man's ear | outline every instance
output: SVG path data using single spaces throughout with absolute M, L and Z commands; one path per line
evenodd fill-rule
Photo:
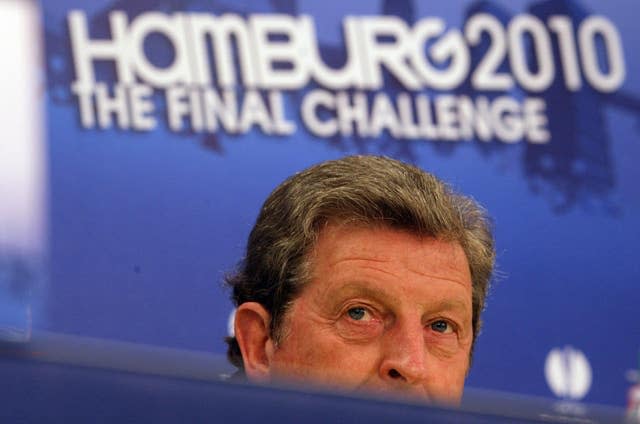
M 245 302 L 238 306 L 235 316 L 234 332 L 242 354 L 245 373 L 250 380 L 257 382 L 269 382 L 271 378 L 271 360 L 274 350 L 274 343 L 270 336 L 270 323 L 271 317 L 269 312 L 260 304 L 256 302 Z

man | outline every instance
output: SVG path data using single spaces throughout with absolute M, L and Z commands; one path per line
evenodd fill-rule
M 236 305 L 235 337 L 229 339 L 228 359 L 253 381 L 309 382 L 325 387 L 381 393 L 399 393 L 442 402 L 459 402 L 468 370 L 495 257 L 493 241 L 485 212 L 471 199 L 454 193 L 435 177 L 415 167 L 385 157 L 355 156 L 319 164 L 291 177 L 274 190 L 264 204 L 249 238 L 245 259 L 238 273 L 228 278 Z

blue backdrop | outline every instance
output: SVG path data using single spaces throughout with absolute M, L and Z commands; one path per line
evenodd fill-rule
M 264 198 L 284 177 L 320 161 L 358 153 L 390 155 L 429 170 L 485 205 L 494 219 L 498 253 L 498 273 L 488 304 L 468 386 L 618 405 L 625 404 L 630 370 L 636 368 L 640 346 L 640 266 L 636 257 L 640 230 L 639 168 L 640 58 L 633 53 L 640 40 L 636 17 L 640 9 L 633 1 L 328 1 L 94 0 L 43 1 L 46 50 L 50 212 L 50 253 L 49 284 L 35 328 L 88 336 L 223 353 L 228 318 L 232 309 L 221 279 L 241 258 L 246 238 Z M 227 62 L 236 80 L 225 80 L 222 47 L 193 43 L 198 23 L 216 16 L 211 36 L 234 51 Z M 316 44 L 326 65 L 338 70 L 353 59 L 352 73 L 324 80 L 315 67 L 305 68 Z M 235 122 L 232 107 L 214 119 L 214 96 L 236 96 Z M 236 37 L 231 44 L 217 29 L 238 26 L 251 41 Z M 356 109 L 371 114 L 354 124 L 346 114 Z M 196 108 L 210 117 L 198 123 Z M 359 41 L 350 49 L 349 36 Z M 306 32 L 310 20 L 316 31 Z

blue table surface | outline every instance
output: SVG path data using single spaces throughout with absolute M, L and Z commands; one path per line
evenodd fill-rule
M 477 423 L 500 422 L 622 422 L 623 411 L 582 407 L 577 409 L 581 416 L 570 416 L 558 411 L 551 402 L 540 402 L 497 396 L 466 396 L 462 408 L 448 408 L 419 404 L 273 387 L 256 386 L 241 382 L 231 382 L 213 378 L 212 367 L 216 364 L 205 357 L 155 348 L 133 348 L 112 343 L 78 342 L 71 339 L 49 337 L 45 342 L 17 345 L 0 344 L 0 423 L 17 423 L 53 422 L 76 423 L 150 422 L 155 423 L 188 422 L 281 423 L 287 422 L 322 423 L 352 423 L 356 422 L 379 423 L 468 422 Z

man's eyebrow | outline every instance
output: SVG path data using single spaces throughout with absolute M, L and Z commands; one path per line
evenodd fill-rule
M 460 300 L 456 299 L 443 299 L 438 302 L 430 308 L 437 311 L 444 310 L 460 310 L 465 311 L 469 310 L 470 305 Z
M 332 297 L 347 296 L 360 296 L 367 297 L 386 302 L 392 302 L 393 300 L 386 291 L 375 287 L 372 287 L 365 282 L 354 281 L 354 282 L 347 283 L 332 294 Z M 432 298 L 427 302 L 423 303 L 429 305 L 429 310 L 436 311 L 454 310 L 465 311 L 469 310 L 471 305 L 458 299 L 445 298 L 434 302 Z
M 389 299 L 389 295 L 383 290 L 373 287 L 369 284 L 365 282 L 354 281 L 354 282 L 347 283 L 338 289 L 336 293 L 334 293 L 335 296 L 356 295 L 373 298 L 381 300 L 385 299 Z

